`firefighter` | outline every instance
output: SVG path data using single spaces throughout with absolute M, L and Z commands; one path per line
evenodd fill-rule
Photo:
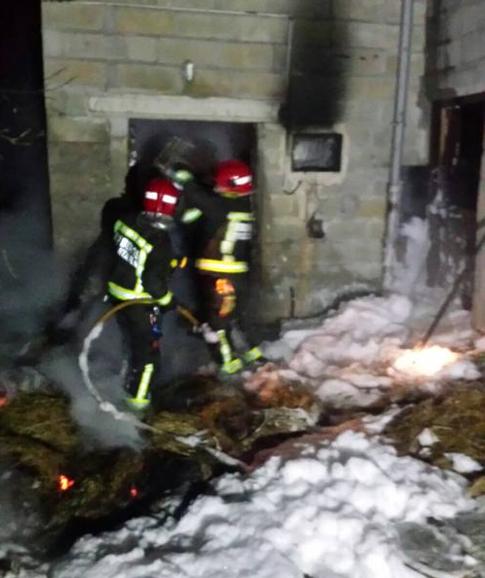
M 180 221 L 187 225 L 189 251 L 194 263 L 196 287 L 200 298 L 200 318 L 212 329 L 206 335 L 223 374 L 236 374 L 245 366 L 263 360 L 262 353 L 258 347 L 251 347 L 239 324 L 241 302 L 248 293 L 248 273 L 254 218 L 251 208 L 251 197 L 253 190 L 253 178 L 249 165 L 237 160 L 220 162 L 215 171 L 213 188 L 208 188 L 188 179 L 186 174 L 182 175 L 184 189 Z M 177 171 L 172 171 L 172 178 L 177 179 Z
M 55 343 L 69 340 L 76 329 L 76 325 L 84 310 L 90 307 L 93 300 L 98 298 L 104 291 L 108 280 L 107 276 L 113 267 L 114 255 L 112 248 L 113 227 L 116 221 L 126 215 L 141 211 L 143 207 L 144 187 L 140 186 L 140 167 L 136 164 L 131 166 L 125 178 L 125 190 L 121 196 L 109 199 L 102 208 L 100 233 L 88 249 L 82 261 L 73 274 L 69 284 L 69 290 L 65 301 L 59 313 L 60 317 L 52 328 L 48 328 L 50 332 L 49 338 Z
M 174 216 L 180 192 L 171 182 L 165 179 L 156 178 L 151 180 L 145 188 L 142 211 L 125 212 L 113 225 L 113 246 L 115 261 L 107 286 L 108 295 L 115 304 L 129 300 L 154 300 L 152 304 L 129 306 L 121 309 L 118 315 L 122 328 L 126 334 L 131 354 L 130 369 L 125 387 L 128 395 L 126 402 L 133 408 L 143 410 L 149 405 L 152 394 L 151 387 L 159 378 L 160 364 L 159 344 L 161 336 L 161 318 L 164 312 L 174 307 L 174 297 L 168 286 L 170 275 L 174 267 L 181 263 L 175 258 L 171 240 L 171 234 L 174 227 Z

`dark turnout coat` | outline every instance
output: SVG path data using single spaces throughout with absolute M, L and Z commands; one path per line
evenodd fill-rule
M 173 256 L 170 236 L 167 229 L 157 229 L 150 226 L 141 213 L 129 212 L 114 221 L 112 246 L 115 258 L 108 284 L 108 292 L 114 298 L 120 300 L 147 298 L 158 299 L 163 306 L 169 297 L 168 283 L 172 267 L 172 260 Z
M 188 254 L 194 260 L 195 268 L 201 271 L 228 274 L 246 273 L 249 269 L 254 217 L 251 208 L 251 197 L 227 198 L 219 195 L 208 189 L 196 184 L 188 184 L 184 191 L 183 200 L 179 218 L 181 222 L 187 225 L 187 234 Z

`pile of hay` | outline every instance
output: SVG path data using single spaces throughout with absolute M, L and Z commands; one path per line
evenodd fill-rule
M 60 393 L 45 388 L 40 391 L 16 393 L 0 409 L 0 461 L 31 478 L 36 494 L 40 496 L 47 533 L 57 536 L 73 523 L 100 520 L 141 502 L 159 498 L 163 492 L 176 489 L 187 483 L 196 483 L 208 479 L 228 464 L 221 462 L 220 457 L 239 458 L 258 440 L 265 437 L 309 430 L 318 418 L 318 404 L 315 405 L 313 417 L 306 411 L 297 408 L 261 407 L 261 403 L 236 388 L 209 378 L 196 378 L 177 385 L 177 394 L 167 398 L 165 406 L 147 416 L 145 422 L 152 429 L 143 433 L 146 443 L 141 451 L 124 448 L 113 450 L 97 450 L 84 444 L 85 434 L 72 419 L 69 400 Z M 295 391 L 295 399 L 302 395 Z
M 480 381 L 473 384 L 454 384 L 453 389 L 440 398 L 426 400 L 404 410 L 388 425 L 384 433 L 391 438 L 399 453 L 413 455 L 440 467 L 450 469 L 452 464 L 445 454 L 453 453 L 464 454 L 485 467 L 485 385 Z M 485 476 L 481 473 L 471 475 L 472 482 L 471 493 L 477 495 L 485 493 Z M 429 430 L 436 441 L 430 445 L 422 446 L 418 438 L 425 428 Z

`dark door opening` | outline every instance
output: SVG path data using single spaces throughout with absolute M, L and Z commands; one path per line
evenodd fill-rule
M 429 213 L 432 246 L 429 262 L 429 285 L 446 287 L 454 280 L 449 277 L 468 263 L 473 267 L 477 230 L 477 205 L 479 192 L 485 115 L 485 94 L 471 98 L 464 98 L 448 102 L 440 102 L 435 105 L 431 155 L 432 161 L 431 199 L 439 199 L 440 210 Z M 471 275 L 463 285 L 461 296 L 464 307 L 471 309 L 473 294 L 473 279 Z
M 208 162 L 220 161 L 235 158 L 248 162 L 255 169 L 256 134 L 254 125 L 245 123 L 170 120 L 130 119 L 129 127 L 130 147 L 130 161 L 139 163 L 142 175 L 149 171 L 154 159 L 168 141 L 174 137 L 178 137 L 193 142 L 201 152 Z
M 239 159 L 249 164 L 256 176 L 256 189 L 257 187 L 257 175 L 256 156 L 257 146 L 255 125 L 245 123 L 173 120 L 130 119 L 129 127 L 130 147 L 130 164 L 137 163 L 138 188 L 142 188 L 153 174 L 153 161 L 167 142 L 176 137 L 193 142 L 201 152 L 201 156 L 210 163 L 231 159 Z M 257 304 L 261 275 L 260 243 L 258 237 L 258 227 L 256 227 L 250 279 L 251 286 L 250 307 L 245 308 L 243 323 L 246 330 L 255 335 L 259 332 L 258 313 L 259 308 Z M 255 215 L 258 216 L 258 208 L 257 195 L 252 195 Z

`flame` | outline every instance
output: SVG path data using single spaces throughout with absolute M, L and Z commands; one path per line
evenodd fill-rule
M 434 346 L 421 349 L 405 350 L 395 361 L 393 367 L 400 372 L 416 376 L 432 376 L 438 373 L 445 367 L 458 359 L 458 354 L 446 348 L 438 346 Z
M 137 488 L 134 486 L 133 485 L 130 489 L 130 495 L 132 498 L 136 498 L 137 497 L 139 493 Z
M 75 483 L 73 479 L 71 479 L 65 475 L 62 474 L 58 476 L 58 487 L 60 491 L 66 491 L 73 487 Z

